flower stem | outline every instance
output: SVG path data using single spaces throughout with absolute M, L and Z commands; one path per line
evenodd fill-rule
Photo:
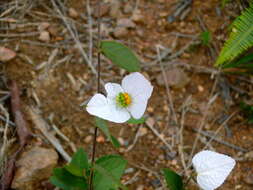
M 100 93 L 100 79 L 101 61 L 100 57 L 101 55 L 99 48 L 100 47 L 101 35 L 101 18 L 100 14 L 101 4 L 101 0 L 98 0 L 98 18 L 97 22 L 98 34 L 97 51 L 98 51 L 97 56 L 97 92 Z M 89 190 L 93 190 L 93 184 L 94 170 L 93 166 L 95 161 L 96 145 L 97 144 L 96 141 L 98 129 L 98 127 L 95 127 L 94 131 L 93 142 L 92 156 L 91 161 L 92 166 L 91 169 L 89 181 Z

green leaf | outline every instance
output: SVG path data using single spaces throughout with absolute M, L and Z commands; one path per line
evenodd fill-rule
M 226 68 L 240 67 L 245 68 L 252 68 L 253 66 L 253 64 L 252 63 L 248 63 L 253 60 L 253 53 L 249 54 L 243 57 L 238 60 L 234 61 L 224 64 L 225 65 L 221 67 L 225 69 Z
M 78 177 L 73 175 L 70 173 L 64 168 L 55 168 L 53 171 L 53 175 L 54 176 L 50 177 L 50 182 L 56 186 L 59 187 L 64 190 L 86 190 L 88 189 L 88 185 L 85 179 L 85 178 Z
M 102 131 L 111 142 L 116 148 L 120 147 L 120 144 L 116 138 L 111 135 L 108 127 L 106 121 L 100 118 L 96 117 L 95 118 L 95 122 L 97 127 L 102 130 Z
M 141 124 L 145 123 L 146 118 L 142 117 L 139 119 L 130 118 L 127 122 L 127 123 L 132 124 Z
M 253 17 L 253 3 L 251 3 L 249 8 L 248 8 L 239 16 L 235 20 L 232 25 L 232 30 L 229 37 L 221 51 L 221 52 L 215 64 L 217 66 L 222 66 L 225 62 L 230 62 L 240 55 L 242 53 L 247 50 L 251 47 L 253 46 L 253 21 L 252 23 Z
M 203 45 L 208 46 L 212 38 L 211 33 L 210 31 L 205 31 L 200 34 L 200 38 L 202 42 Z
M 167 184 L 168 188 L 170 188 L 170 190 L 181 190 L 185 189 L 183 187 L 183 182 L 181 176 L 176 173 L 173 171 L 167 168 L 162 170 Z
M 246 102 L 241 102 L 240 105 L 240 107 L 244 113 L 248 120 L 248 123 L 251 124 L 253 123 L 253 106 L 245 103 Z
M 138 59 L 131 49 L 120 43 L 115 41 L 102 41 L 100 46 L 101 50 L 105 57 L 106 57 L 112 61 L 113 63 L 122 68 L 130 72 L 133 72 L 140 71 L 140 63 Z
M 86 153 L 83 148 L 81 148 L 77 150 L 77 151 L 74 155 L 71 161 L 68 165 L 65 166 L 65 169 L 69 171 L 72 174 L 76 176 L 83 177 L 85 173 L 89 168 L 88 158 Z
M 123 189 L 127 189 L 125 187 L 120 184 L 120 179 L 124 172 L 127 162 L 121 156 L 115 155 L 109 155 L 101 157 L 97 160 L 94 167 L 95 171 L 94 176 L 94 190 L 103 190 L 118 189 L 119 187 Z

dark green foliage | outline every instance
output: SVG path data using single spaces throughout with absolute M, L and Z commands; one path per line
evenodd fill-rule
M 100 46 L 101 50 L 105 57 L 106 57 L 112 61 L 113 63 L 122 68 L 130 72 L 133 72 L 140 71 L 140 63 L 138 59 L 131 49 L 120 43 L 115 41 L 102 41 Z
M 167 168 L 162 170 L 167 184 L 167 187 L 171 190 L 184 190 L 183 183 L 181 176 L 176 173 L 173 171 Z
M 229 38 L 226 42 L 216 62 L 216 66 L 221 66 L 226 63 L 230 62 L 240 55 L 242 53 L 249 49 L 249 48 L 253 46 L 253 3 L 251 3 L 250 7 L 245 10 L 241 15 L 236 18 L 232 25 L 232 30 L 230 34 Z
M 88 190 L 88 183 L 90 178 L 91 166 L 94 170 L 94 177 L 93 184 L 94 190 L 116 190 L 120 188 L 124 190 L 127 188 L 120 183 L 120 179 L 124 171 L 127 162 L 121 156 L 115 155 L 110 155 L 104 156 L 98 159 L 93 166 L 88 162 L 87 155 L 83 149 L 79 149 L 74 155 L 70 163 L 65 166 L 61 168 L 55 168 L 53 171 L 53 175 L 50 179 L 51 183 L 60 188 L 64 190 Z
M 208 46 L 210 43 L 212 39 L 212 36 L 210 31 L 205 31 L 201 33 L 200 36 L 201 41 L 203 45 Z
M 127 122 L 127 123 L 132 124 L 140 124 L 145 123 L 146 118 L 142 117 L 139 119 L 130 118 Z
M 243 102 L 242 102 L 240 106 L 243 111 L 248 119 L 248 123 L 252 124 L 253 122 L 253 106 L 250 105 Z
M 53 175 L 50 179 L 51 183 L 58 187 L 59 187 L 64 190 L 84 190 L 88 189 L 87 180 L 83 177 L 79 177 L 75 176 L 70 173 L 64 168 L 55 168 L 53 171 Z

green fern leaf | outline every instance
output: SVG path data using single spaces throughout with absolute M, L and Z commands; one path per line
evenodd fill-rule
M 242 53 L 248 49 L 253 46 L 253 3 L 251 3 L 250 7 L 245 10 L 240 16 L 236 18 L 232 25 L 232 31 L 221 52 L 215 64 L 215 65 L 219 66 L 224 64 L 226 62 L 230 62 Z

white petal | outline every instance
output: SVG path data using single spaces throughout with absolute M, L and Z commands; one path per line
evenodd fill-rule
M 130 114 L 127 109 L 118 107 L 116 104 L 116 101 L 113 99 L 109 99 L 109 98 L 107 99 L 110 105 L 109 107 L 110 111 L 112 117 L 109 119 L 107 120 L 117 123 L 123 123 L 129 120 L 131 116 L 130 115 Z
M 205 190 L 213 190 L 217 188 L 222 185 L 225 180 L 235 166 L 235 160 L 232 158 L 226 155 L 210 151 L 201 151 L 194 156 L 192 160 L 193 164 L 194 167 L 198 175 L 197 176 L 197 181 L 200 187 Z
M 95 94 L 90 100 L 88 103 L 86 108 L 87 112 L 91 114 L 92 115 L 97 116 L 104 119 L 109 117 L 110 115 L 110 111 L 108 102 L 105 96 L 101 94 Z
M 126 109 L 120 109 L 116 107 L 116 102 L 114 102 L 110 99 L 107 99 L 104 95 L 100 94 L 95 94 L 88 103 L 86 109 L 89 114 L 99 117 L 103 119 L 117 123 L 121 123 L 125 122 L 130 119 L 130 115 Z
M 133 103 L 131 105 L 128 109 L 131 114 L 134 117 L 132 118 L 139 119 L 143 116 L 143 115 L 146 109 L 147 105 L 147 101 L 136 100 L 138 101 L 133 100 Z
M 107 93 L 107 97 L 113 98 L 119 94 L 121 92 L 123 92 L 123 90 L 121 86 L 119 84 L 115 83 L 106 83 L 105 85 L 105 89 Z
M 130 94 L 133 98 L 137 98 L 143 100 L 143 101 L 147 101 L 150 97 L 152 93 L 153 89 L 153 87 L 149 81 L 141 74 L 137 72 L 134 72 L 124 77 L 122 81 L 122 87 L 124 91 Z

